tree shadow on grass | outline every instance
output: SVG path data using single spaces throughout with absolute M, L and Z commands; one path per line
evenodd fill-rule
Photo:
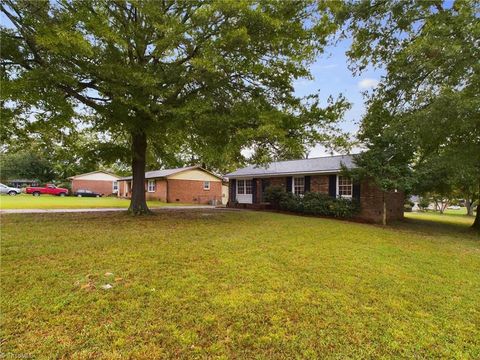
M 457 216 L 442 215 L 428 216 L 419 215 L 414 217 L 407 217 L 402 221 L 393 223 L 392 227 L 401 230 L 412 231 L 414 232 L 432 236 L 448 236 L 466 240 L 480 240 L 480 233 L 471 227 L 475 218 L 465 216 L 461 218 Z

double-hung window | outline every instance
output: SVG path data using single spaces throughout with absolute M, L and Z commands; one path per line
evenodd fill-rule
M 305 178 L 303 177 L 293 177 L 293 182 L 292 186 L 293 192 L 295 195 L 303 195 L 305 191 Z
M 206 190 L 210 190 L 210 181 L 204 181 L 204 184 L 203 189 Z
M 344 176 L 338 176 L 338 192 L 337 192 L 340 197 L 348 197 L 346 198 L 352 197 L 352 192 L 353 186 L 352 179 L 348 177 Z
M 147 191 L 150 192 L 155 192 L 155 180 L 148 180 L 147 187 Z
M 118 182 L 119 181 L 113 181 L 113 186 L 112 191 L 113 193 L 117 193 L 118 191 L 118 185 L 119 187 Z
M 240 195 L 247 195 L 252 194 L 252 180 L 237 180 L 237 194 Z

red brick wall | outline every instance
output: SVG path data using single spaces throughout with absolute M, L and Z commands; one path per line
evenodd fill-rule
M 91 180 L 86 180 L 74 179 L 71 184 L 72 188 L 72 193 L 80 189 L 84 189 L 96 192 L 102 194 L 107 195 L 111 195 L 113 192 L 113 181 Z
M 275 187 L 279 188 L 286 189 L 286 177 L 272 177 L 268 178 L 265 178 L 269 180 L 270 184 L 271 187 Z
M 165 180 L 159 180 L 157 179 L 155 183 L 156 184 L 155 188 L 155 192 L 148 192 L 148 181 L 145 181 L 146 199 L 149 201 L 155 200 L 158 201 L 166 202 L 167 200 L 167 181 Z
M 221 204 L 222 192 L 222 185 L 221 181 L 210 181 L 210 190 L 203 190 L 204 182 L 202 181 L 194 180 L 190 180 L 168 179 L 167 201 L 170 202 L 189 203 L 208 204 L 212 200 L 216 199 Z
M 167 202 L 167 184 L 166 180 L 160 179 L 156 179 L 156 184 L 154 192 L 148 192 L 148 180 L 145 181 L 145 195 L 147 201 L 158 201 Z M 125 197 L 125 188 L 127 181 L 119 181 L 119 196 L 129 198 L 131 197 L 131 188 L 128 189 L 130 190 Z
M 361 210 L 359 218 L 377 223 L 381 223 L 383 218 L 383 193 L 379 187 L 372 182 L 365 181 L 361 183 L 360 196 L 360 202 Z M 392 192 L 386 193 L 387 213 L 387 221 L 398 220 L 403 219 L 404 213 L 404 193 L 400 191 L 398 192 Z
M 324 194 L 329 194 L 329 176 L 327 175 L 312 175 L 311 178 L 310 192 L 316 192 Z
M 382 222 L 383 210 L 383 192 L 373 183 L 365 181 L 361 184 L 360 195 L 360 204 L 361 210 L 358 218 L 366 221 L 379 223 Z M 391 192 L 386 194 L 387 208 L 387 221 L 398 220 L 403 219 L 403 212 L 404 196 L 403 192 Z M 311 175 L 311 191 L 325 194 L 329 194 L 329 175 Z M 286 188 L 286 177 L 271 177 L 264 179 L 268 179 L 272 187 Z M 261 184 L 261 179 L 256 179 L 257 183 L 257 199 L 262 199 Z

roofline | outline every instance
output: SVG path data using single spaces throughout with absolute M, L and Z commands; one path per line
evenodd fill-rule
M 225 175 L 225 177 L 231 178 L 246 177 L 259 177 L 271 175 L 272 176 L 279 175 L 277 176 L 285 175 L 308 174 L 317 174 L 334 173 L 338 173 L 343 169 L 339 168 L 337 169 L 318 170 L 310 171 L 299 171 L 277 172 L 272 172 L 260 174 L 256 173 L 252 173 L 237 175 L 233 175 L 232 176 L 233 172 Z M 295 161 L 300 161 L 304 160 L 304 161 L 316 159 L 327 158 L 340 157 L 344 157 L 348 156 L 352 157 L 360 153 L 355 153 L 357 154 L 329 155 L 321 156 L 303 159 L 297 159 L 274 161 L 270 162 L 269 164 L 277 163 L 281 163 Z
M 179 168 L 178 171 L 173 172 L 173 173 L 163 177 L 167 178 L 170 177 L 170 176 L 178 174 L 183 172 L 192 170 L 199 169 L 199 168 L 205 171 L 207 171 L 203 169 L 198 165 L 195 165 L 186 167 L 182 168 Z
M 268 176 L 278 176 L 295 175 L 308 174 L 306 175 L 319 174 L 333 174 L 340 173 L 342 169 L 330 169 L 326 170 L 305 171 L 289 172 L 274 172 L 259 174 L 246 174 L 234 175 L 230 174 L 224 175 L 228 178 L 242 178 L 249 177 L 256 178 Z
M 67 179 L 72 180 L 78 177 L 79 177 L 92 174 L 99 173 L 105 173 L 114 176 L 118 178 L 121 178 L 118 175 L 112 172 L 101 170 L 96 170 L 98 171 L 94 171 L 77 175 L 72 176 L 67 178 Z
M 187 167 L 178 169 L 178 171 L 176 171 L 166 176 L 155 176 L 149 177 L 145 176 L 145 179 L 164 179 L 183 172 L 192 170 L 199 169 L 217 178 L 222 181 L 223 181 L 224 178 L 202 167 L 198 165 L 194 165 L 194 166 Z M 134 179 L 133 178 L 133 176 L 129 176 L 127 177 L 123 177 L 119 179 L 121 181 L 125 181 Z M 162 171 L 160 170 L 152 170 L 155 171 Z M 163 169 L 166 170 L 168 169 Z
M 200 166 L 196 166 L 195 168 L 202 170 L 215 177 L 223 181 L 224 177 L 216 174 L 215 173 Z
M 319 156 L 306 158 L 304 159 L 297 159 L 281 160 L 268 162 L 271 164 L 272 163 L 289 162 L 293 161 L 310 160 L 324 158 L 343 157 L 350 156 L 354 156 L 359 154 L 361 153 L 357 153 L 353 154 L 345 154 L 329 155 Z

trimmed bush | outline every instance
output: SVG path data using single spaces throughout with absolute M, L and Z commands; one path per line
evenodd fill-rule
M 271 187 L 266 189 L 265 198 L 275 209 L 313 215 L 329 216 L 341 218 L 348 218 L 358 213 L 359 209 L 359 204 L 356 202 L 349 199 L 341 198 L 333 198 L 327 195 L 318 193 L 308 192 L 303 196 L 299 196 L 289 193 L 282 189 L 277 187 Z
M 420 200 L 419 204 L 418 204 L 420 209 L 424 211 L 428 209 L 430 203 L 430 199 L 426 198 L 427 197 L 422 197 Z

